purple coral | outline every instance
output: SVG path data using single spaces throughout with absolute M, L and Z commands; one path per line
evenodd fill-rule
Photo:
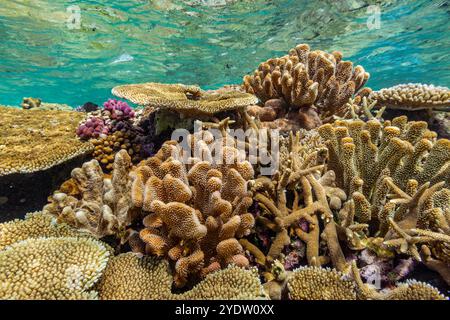
M 99 137 L 103 134 L 108 134 L 109 130 L 105 123 L 103 119 L 96 117 L 89 117 L 85 122 L 80 124 L 80 125 L 77 129 L 76 134 L 82 139 L 98 138 Z
M 120 120 L 124 120 L 132 118 L 136 115 L 135 114 L 133 110 L 126 102 L 114 99 L 110 99 L 103 104 L 104 108 L 104 110 L 109 112 L 110 116 L 111 119 Z

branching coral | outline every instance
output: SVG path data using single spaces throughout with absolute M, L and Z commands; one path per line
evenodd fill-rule
M 169 266 L 167 261 L 152 257 L 147 256 L 141 257 L 132 253 L 125 253 L 111 259 L 98 286 L 100 299 L 111 300 L 131 299 L 135 300 L 174 299 L 184 300 L 187 299 L 254 299 L 263 297 L 264 295 L 261 284 L 258 278 L 252 271 L 233 266 L 227 268 L 210 274 L 192 289 L 182 294 L 172 294 L 171 287 L 173 281 Z
M 64 224 L 57 224 L 53 216 L 39 212 L 27 214 L 24 220 L 20 220 L 18 219 L 0 224 L 0 250 L 4 249 L 7 246 L 19 241 L 31 238 L 48 237 L 59 237 L 78 236 L 81 234 L 77 231 Z
M 89 232 L 99 238 L 109 235 L 115 235 L 119 238 L 124 241 L 126 236 L 126 227 L 132 222 L 133 216 L 131 198 L 131 181 L 128 176 L 131 168 L 131 159 L 125 150 L 121 150 L 116 154 L 113 166 L 112 178 L 105 178 L 101 168 L 99 164 L 96 160 L 92 160 L 83 164 L 82 168 L 77 168 L 72 171 L 72 177 L 80 192 L 79 198 L 56 191 L 50 199 L 50 203 L 44 207 L 43 212 L 56 216 L 58 220 L 74 226 L 81 230 Z
M 191 116 L 204 114 L 209 115 L 225 111 L 235 110 L 253 104 L 257 102 L 257 98 L 249 94 L 231 90 L 221 93 L 208 93 L 195 86 L 187 86 L 179 84 L 169 84 L 153 83 L 123 85 L 112 88 L 112 94 L 119 97 L 127 99 L 137 104 L 142 105 L 156 107 L 163 109 L 167 109 Z
M 315 267 L 302 267 L 295 270 L 290 277 L 287 284 L 289 292 L 289 298 L 293 300 L 357 300 L 357 295 L 356 286 L 354 282 L 343 274 L 334 269 Z
M 10 108 L 0 107 L 2 118 L 0 122 L 0 170 L 0 176 L 16 173 L 28 173 L 44 170 L 77 157 L 88 153 L 93 149 L 93 145 L 88 142 L 83 142 L 76 138 L 75 132 L 78 122 L 83 118 L 82 114 L 76 112 L 60 111 L 22 110 L 15 108 Z
M 331 54 L 319 50 L 311 51 L 309 45 L 301 44 L 289 51 L 288 55 L 278 58 L 270 59 L 260 64 L 254 74 L 245 76 L 243 82 L 245 90 L 256 95 L 262 102 L 266 103 L 265 108 L 272 108 L 273 99 L 282 99 L 281 107 L 273 110 L 277 118 L 285 118 L 292 121 L 301 127 L 310 129 L 319 126 L 322 121 L 334 115 L 340 116 L 346 112 L 346 102 L 355 95 L 364 96 L 370 94 L 370 89 L 361 89 L 369 78 L 369 74 L 360 66 L 353 67 L 351 62 L 342 60 L 342 53 L 336 51 Z
M 183 286 L 189 277 L 202 276 L 233 263 L 240 266 L 248 266 L 248 261 L 242 254 L 242 247 L 236 239 L 248 234 L 254 223 L 253 216 L 246 211 L 253 201 L 247 190 L 247 183 L 253 176 L 253 169 L 249 161 L 242 161 L 233 139 L 226 135 L 215 141 L 210 131 L 201 131 L 187 137 L 191 147 L 195 152 L 189 163 L 185 162 L 190 158 L 183 158 L 182 147 L 174 141 L 166 142 L 155 156 L 143 161 L 133 173 L 132 198 L 134 206 L 149 213 L 143 221 L 146 228 L 140 231 L 140 237 L 146 244 L 146 253 L 167 257 L 175 263 L 175 283 L 179 286 Z
M 417 83 L 409 83 L 407 84 L 402 84 L 372 92 L 369 97 L 372 100 L 377 100 L 377 104 L 392 109 L 396 109 L 412 111 L 427 109 L 450 109 L 450 89 L 443 87 Z
M 94 239 L 69 237 L 55 238 L 48 238 L 28 239 L 13 244 L 0 252 L 0 298 L 5 299 L 93 299 L 97 297 L 97 293 L 92 290 L 93 285 L 97 282 L 106 266 L 110 254 L 107 248 L 100 242 Z

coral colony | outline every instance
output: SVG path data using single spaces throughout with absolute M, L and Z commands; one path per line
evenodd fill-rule
M 42 109 L 46 104 L 35 98 L 24 98 L 23 110 L 1 107 L 0 179 L 14 174 L 21 178 L 60 165 L 72 166 L 71 171 L 36 212 L 28 213 L 24 218 L 0 223 L 0 299 L 311 299 L 368 300 L 447 299 L 450 282 L 450 141 L 442 137 L 449 132 L 448 121 L 435 120 L 437 112 L 446 112 L 450 106 L 450 89 L 424 84 L 403 84 L 375 91 L 365 86 L 370 74 L 361 66 L 355 66 L 337 51 L 329 53 L 300 44 L 283 56 L 262 62 L 252 74 L 244 76 L 242 84 L 205 91 L 193 85 L 149 83 L 121 85 L 112 89 L 112 95 L 124 100 L 108 99 L 101 108 L 90 102 L 72 111 Z M 72 159 L 84 159 L 74 166 Z M 139 106 L 132 108 L 124 99 Z

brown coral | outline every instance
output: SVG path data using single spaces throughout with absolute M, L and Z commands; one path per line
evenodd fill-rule
M 75 132 L 79 122 L 85 116 L 80 113 L 67 111 L 58 111 L 24 110 L 13 108 L 0 107 L 0 111 L 2 115 L 2 120 L 0 123 L 0 130 L 2 133 L 0 137 L 0 176 L 15 173 L 28 173 L 44 170 L 79 156 L 89 153 L 93 149 L 93 145 L 88 142 L 82 142 L 76 136 Z
M 100 242 L 95 239 L 62 237 L 63 238 L 48 238 L 28 239 L 13 244 L 0 252 L 0 298 L 5 299 L 95 299 L 98 294 L 92 290 L 93 285 L 97 282 L 106 266 L 110 254 L 107 248 Z
M 277 118 L 284 117 L 295 122 L 301 127 L 311 129 L 320 125 L 322 120 L 345 113 L 347 101 L 356 94 L 366 96 L 371 89 L 360 90 L 368 80 L 369 74 L 360 66 L 353 67 L 351 62 L 342 60 L 342 53 L 336 51 L 331 54 L 319 50 L 311 51 L 307 44 L 300 44 L 289 51 L 289 54 L 279 58 L 270 59 L 260 64 L 254 74 L 245 76 L 243 82 L 244 87 L 247 92 L 255 94 L 260 100 L 266 104 L 274 99 L 282 99 L 286 105 L 283 111 L 277 113 Z M 271 103 L 266 106 L 270 107 Z
M 372 100 L 377 100 L 377 104 L 381 106 L 385 106 L 390 109 L 394 109 L 412 111 L 427 109 L 446 109 L 450 108 L 450 89 L 443 87 L 417 83 L 410 83 L 406 84 L 402 84 L 372 92 L 369 97 Z
M 171 110 L 192 116 L 205 114 L 210 115 L 220 112 L 239 109 L 257 102 L 257 98 L 252 95 L 234 90 L 229 90 L 219 93 L 208 93 L 195 86 L 189 86 L 178 84 L 169 84 L 153 83 L 123 85 L 112 88 L 112 93 L 118 97 L 127 99 L 137 104 Z
M 141 238 L 146 244 L 146 252 L 150 254 L 163 255 L 175 262 L 175 283 L 179 286 L 183 286 L 191 275 L 204 275 L 214 270 L 222 268 L 232 263 L 242 266 L 248 266 L 248 260 L 242 256 L 242 247 L 236 239 L 248 234 L 254 223 L 253 216 L 246 211 L 252 202 L 251 196 L 247 191 L 247 183 L 253 176 L 253 168 L 249 162 L 240 160 L 238 152 L 231 137 L 224 136 L 215 142 L 210 132 L 201 131 L 187 137 L 192 149 L 197 151 L 187 164 L 188 157 L 183 159 L 181 146 L 174 141 L 166 142 L 155 156 L 143 161 L 133 173 L 132 198 L 134 206 L 149 213 L 143 222 L 146 228 L 140 232 Z

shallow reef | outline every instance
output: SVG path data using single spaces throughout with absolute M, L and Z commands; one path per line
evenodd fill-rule
M 301 43 L 283 56 L 262 62 L 252 74 L 244 76 L 242 84 L 225 86 L 215 90 L 204 90 L 194 85 L 154 83 L 128 84 L 113 87 L 112 94 L 122 100 L 110 99 L 101 106 L 89 102 L 73 111 L 63 111 L 36 98 L 24 98 L 21 108 L 0 107 L 0 219 L 0 299 L 162 299 L 173 300 L 196 299 L 387 300 L 448 300 L 450 284 L 450 145 L 448 123 L 450 90 L 444 87 L 422 84 L 404 84 L 375 91 L 365 86 L 370 74 L 362 67 L 344 60 L 342 53 L 313 50 Z M 25 195 L 35 193 L 31 206 L 21 200 Z M 183 136 L 171 136 L 174 129 L 182 129 Z M 267 174 L 267 162 L 277 165 Z

